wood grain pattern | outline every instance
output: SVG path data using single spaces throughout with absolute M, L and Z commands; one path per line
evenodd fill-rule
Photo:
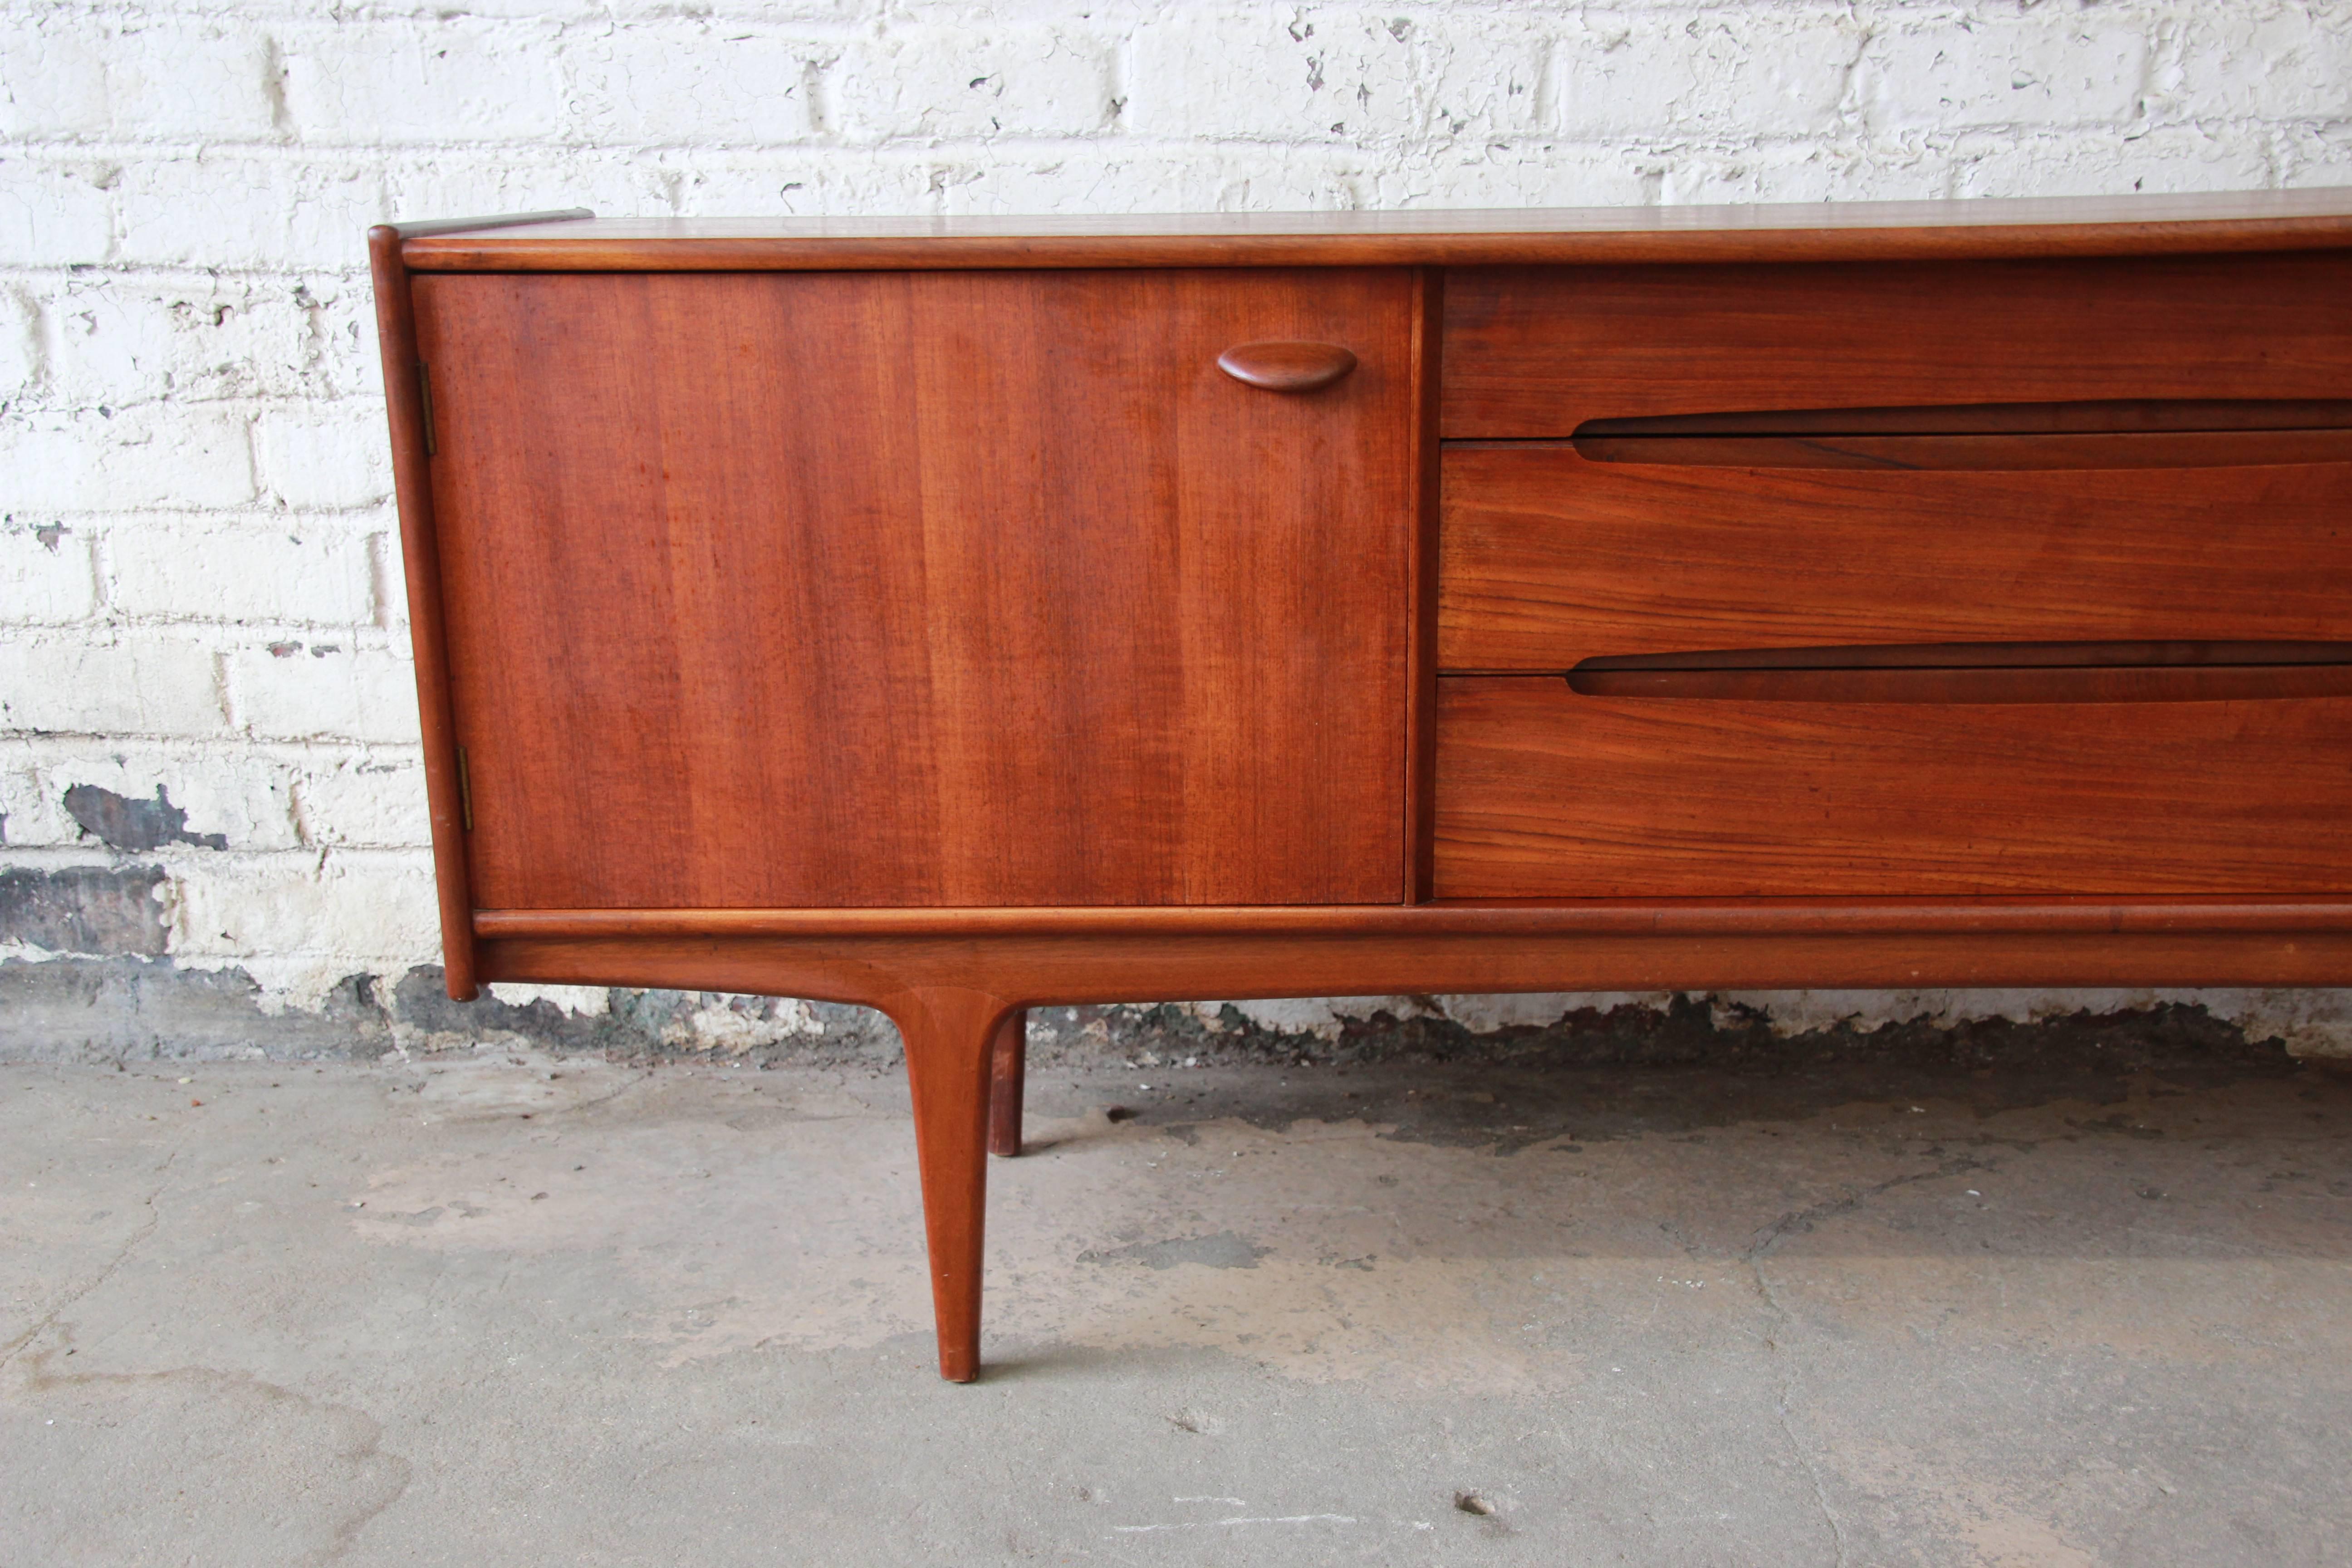
M 429 270 L 572 270 L 1311 266 L 1581 265 L 1633 262 L 1890 260 L 1947 258 L 2186 254 L 2346 247 L 2352 239 L 2352 191 L 2317 189 L 2051 199 L 1496 210 L 898 218 L 602 219 L 503 235 L 444 234 L 410 242 L 409 265 Z
M 1800 936 L 1969 936 L 2036 933 L 2218 936 L 2352 933 L 2352 896 L 2131 899 L 2054 894 L 2032 898 L 1801 898 L 1433 900 L 1412 906 L 1365 906 L 790 910 L 553 910 L 477 911 L 474 927 L 480 941 L 501 942 L 579 940 L 607 952 L 639 939 L 675 952 L 680 941 L 772 939 L 788 943 L 877 943 L 877 952 L 944 954 L 943 938 L 971 942 L 950 973 L 967 977 L 997 964 L 1014 972 L 1036 951 L 1083 952 L 1092 942 L 1108 952 L 1149 952 L 1153 942 L 1170 942 L 1171 972 L 1185 984 L 1228 986 L 1202 996 L 1318 994 L 1310 991 L 1231 989 L 1282 983 L 1284 949 L 1293 940 L 1492 939 L 1498 942 L 1569 942 L 1600 935 L 1770 940 Z M 1057 972 L 1047 990 L 1014 988 L 1013 994 L 1036 1000 L 1123 1000 L 1159 991 L 1105 992 L 1096 983 L 1065 995 L 1072 973 Z
M 1441 898 L 1980 895 L 2072 892 L 2137 895 L 2337 893 L 2352 889 L 2352 817 L 2344 810 L 2346 777 L 2352 776 L 2352 698 L 2141 705 L 1937 706 L 1624 700 L 1578 696 L 1562 680 L 1461 677 L 1441 684 L 1436 886 Z
M 476 900 L 467 870 L 462 782 L 459 778 L 438 540 L 411 280 L 401 258 L 403 229 L 377 225 L 368 236 L 412 643 L 446 992 L 454 1000 L 472 1000 L 478 992 L 470 917 Z
M 1430 897 L 1433 833 L 1433 784 L 1436 684 L 1438 669 L 1439 510 L 1443 448 L 1439 426 L 1444 273 L 1435 268 L 1417 270 L 1414 306 L 1415 384 L 1419 395 L 1412 426 L 1415 517 L 1410 563 L 1405 732 L 1406 762 L 1403 884 L 1407 902 L 1419 902 Z
M 1442 508 L 1440 660 L 1448 671 L 1563 671 L 1589 658 L 1700 649 L 1880 642 L 2159 640 L 2328 640 L 2341 634 L 2352 584 L 2352 464 L 2090 471 L 1757 469 L 1590 463 L 1566 445 L 1447 447 Z
M 1251 935 L 1093 934 L 973 939 L 969 933 L 507 937 L 479 945 L 485 979 L 741 992 L 879 1005 L 897 987 L 958 984 L 1030 1004 L 1358 994 L 1371 976 L 1398 992 L 1439 994 L 1568 991 L 1733 990 L 1818 987 L 2337 985 L 2352 975 L 2352 933 L 2340 923 L 2315 930 L 2294 905 L 2275 923 L 2215 928 L 2201 911 L 2170 922 L 2111 927 L 2094 902 L 2073 925 L 2011 924 L 2003 908 L 1953 921 L 1738 930 L 1718 922 L 1636 930 L 1575 926 L 1367 933 L 1306 930 L 1274 942 Z
M 1448 278 L 1444 428 L 1448 438 L 1567 437 L 1586 421 L 1755 409 L 2090 400 L 2340 398 L 2352 374 L 2352 250 L 2296 255 L 1797 266 L 1460 269 Z
M 460 736 L 471 762 L 478 900 L 488 906 L 1349 902 L 1402 897 L 1408 573 L 1414 518 L 1410 273 L 1292 272 L 430 278 L 416 290 L 442 426 L 436 480 Z M 1273 398 L 1220 374 L 1215 356 L 1232 342 L 1275 337 L 1351 343 L 1362 366 L 1325 393 Z

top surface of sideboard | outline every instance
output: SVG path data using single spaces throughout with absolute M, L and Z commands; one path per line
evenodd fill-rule
M 2245 193 L 1955 201 L 1497 210 L 1043 216 L 733 218 L 599 218 L 574 215 L 524 225 L 461 219 L 403 226 L 402 259 L 413 270 L 711 270 L 1205 266 L 1569 264 L 1592 262 L 1869 260 L 2120 255 L 2318 248 L 2352 245 L 2352 188 Z

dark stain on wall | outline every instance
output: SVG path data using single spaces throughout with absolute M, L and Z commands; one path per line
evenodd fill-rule
M 160 1059 L 220 1059 L 258 1055 L 273 1059 L 373 1059 L 393 1048 L 392 1026 L 367 975 L 349 976 L 332 990 L 319 1011 L 266 1009 L 258 984 L 241 970 L 205 971 L 180 968 L 167 957 L 123 956 L 0 963 L 0 1061 L 89 1063 Z
M 78 784 L 68 787 L 62 799 L 66 808 L 81 828 L 113 848 L 130 853 L 148 853 L 166 844 L 182 843 L 212 849 L 227 848 L 225 834 L 192 834 L 186 830 L 187 812 L 171 804 L 164 786 L 159 784 L 153 800 L 133 799 L 94 785 Z
M 1128 1112 L 1182 1138 L 1189 1124 L 1227 1114 L 1275 1125 L 1298 1118 L 1394 1121 L 1400 1139 L 1491 1144 L 1503 1153 L 1570 1131 L 1581 1140 L 1726 1124 L 1763 1114 L 1809 1115 L 1859 1100 L 1948 1100 L 1990 1112 L 2063 1099 L 2112 1106 L 2137 1093 L 2193 1093 L 2247 1079 L 2311 1072 L 2277 1041 L 2182 1004 L 2015 1022 L 1915 1020 L 1865 1032 L 1843 1025 L 1782 1037 L 1754 1010 L 1683 995 L 1664 1005 L 1577 1011 L 1548 1025 L 1475 1032 L 1440 1017 L 1348 1019 L 1337 1038 L 1261 1026 L 1233 1008 L 1214 1019 L 1167 1005 L 1044 1007 L 1031 1012 L 1032 1066 L 1102 1075 L 1095 1089 L 1113 1100 L 1134 1093 L 1143 1068 L 1155 1089 Z M 573 1015 L 550 1003 L 449 1002 L 438 966 L 417 966 L 398 978 L 347 975 L 315 1009 L 273 1006 L 245 971 L 184 969 L 168 957 L 122 955 L 0 961 L 0 1062 L 95 1063 L 163 1059 L 371 1060 L 394 1052 L 531 1048 L 648 1065 L 715 1060 L 749 1068 L 792 1064 L 891 1074 L 902 1059 L 896 1029 L 877 1012 L 846 1005 L 810 1004 L 793 1031 L 746 1048 L 715 1043 L 693 1026 L 712 1007 L 771 1022 L 790 1004 L 759 997 L 613 987 L 602 1015 Z M 1276 1093 L 1229 1068 L 1297 1068 Z M 1653 1100 L 1673 1085 L 1672 1107 Z
M 62 953 L 161 955 L 165 950 L 166 931 L 156 893 L 165 877 L 160 866 L 65 868 L 47 871 L 16 868 L 0 872 L 0 942 L 20 942 Z

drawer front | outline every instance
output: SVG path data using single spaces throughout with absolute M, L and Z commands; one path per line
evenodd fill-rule
M 1949 704 L 1631 700 L 1579 696 L 1558 678 L 1451 678 L 1439 682 L 1434 891 L 1439 898 L 1869 897 L 2059 894 L 2176 896 L 2345 892 L 2352 880 L 2352 698 L 2142 703 Z
M 2322 640 L 2344 637 L 2352 599 L 2352 461 L 2200 468 L 1898 470 L 1593 462 L 1567 445 L 1447 447 L 1443 460 L 1439 662 L 1451 671 L 1559 671 L 1591 657 L 1677 651 L 1876 643 L 2167 639 Z
M 1566 437 L 1585 420 L 1735 411 L 2117 399 L 2342 398 L 2352 384 L 2352 253 L 2318 252 L 2257 256 L 2003 262 L 1452 269 L 1445 281 L 1442 429 L 1447 437 Z

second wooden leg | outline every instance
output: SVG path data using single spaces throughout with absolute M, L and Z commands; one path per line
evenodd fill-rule
M 1008 1010 L 1003 1000 L 981 992 L 929 987 L 889 997 L 883 1005 L 903 1037 L 912 1097 L 941 1376 L 954 1382 L 971 1382 L 978 1373 L 992 1047 Z
M 1021 1152 L 1024 1089 L 1026 1009 L 1015 1009 L 1005 1016 L 995 1035 L 992 1049 L 988 1150 L 992 1156 L 1013 1157 Z

